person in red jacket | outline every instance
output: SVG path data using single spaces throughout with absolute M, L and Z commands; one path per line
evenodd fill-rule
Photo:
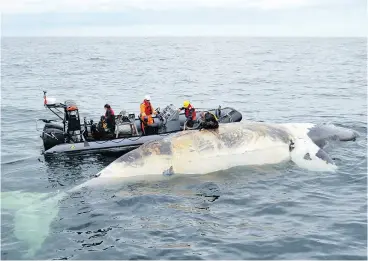
M 185 115 L 187 119 L 187 121 L 186 126 L 192 128 L 196 119 L 196 113 L 195 108 L 191 105 L 189 101 L 185 100 L 183 104 L 183 107 L 179 108 L 178 111 L 185 110 Z
M 116 124 L 115 119 L 115 115 L 113 110 L 109 104 L 105 104 L 104 109 L 105 107 L 106 113 L 105 111 L 105 116 L 104 118 L 106 122 L 108 130 L 113 133 L 115 130 L 115 126 Z

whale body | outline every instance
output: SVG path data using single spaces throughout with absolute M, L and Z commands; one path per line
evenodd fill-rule
M 27 257 L 31 257 L 41 246 L 48 233 L 50 224 L 58 212 L 58 201 L 68 195 L 85 187 L 106 187 L 116 185 L 123 181 L 134 181 L 138 179 L 147 180 L 153 178 L 160 178 L 174 175 L 195 174 L 205 174 L 238 166 L 274 164 L 289 161 L 294 162 L 298 167 L 313 171 L 336 171 L 337 167 L 333 161 L 323 148 L 329 140 L 349 141 L 354 140 L 358 137 L 357 133 L 351 130 L 333 125 L 318 125 L 307 123 L 287 123 L 283 124 L 252 122 L 235 122 L 237 123 L 221 124 L 217 130 L 191 130 L 175 133 L 162 139 L 146 143 L 138 148 L 123 155 L 98 173 L 91 179 L 67 191 L 59 193 L 55 196 L 47 198 L 39 203 L 35 202 L 17 211 L 15 217 L 15 226 L 14 233 L 21 240 L 28 242 L 29 250 Z M 42 218 L 42 222 L 37 221 L 36 215 Z M 37 239 L 33 232 L 37 230 Z M 2 193 L 3 202 L 6 194 Z M 28 220 L 31 215 L 33 220 Z
M 238 122 L 219 126 L 218 130 L 183 131 L 156 141 L 149 142 L 119 158 L 97 174 L 95 178 L 75 188 L 76 189 L 86 186 L 102 185 L 110 179 L 115 183 L 115 179 L 133 180 L 137 178 L 149 179 L 151 175 L 194 174 L 204 174 L 237 166 L 273 164 L 291 160 L 298 166 L 315 171 L 334 171 L 338 168 L 323 149 L 328 140 L 334 140 L 347 141 L 356 139 L 357 133 L 348 129 L 331 125 L 316 125 L 308 123 L 296 123 L 276 124 L 253 122 Z

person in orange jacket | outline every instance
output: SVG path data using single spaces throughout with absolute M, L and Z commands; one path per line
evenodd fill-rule
M 144 101 L 141 103 L 140 108 L 140 117 L 142 121 L 142 125 L 142 130 L 144 130 L 144 125 L 146 124 L 151 124 L 155 122 L 154 121 L 152 115 L 155 114 L 155 115 L 157 114 L 152 105 L 150 102 L 150 96 L 148 95 L 146 95 Z M 144 124 L 143 123 L 146 123 Z

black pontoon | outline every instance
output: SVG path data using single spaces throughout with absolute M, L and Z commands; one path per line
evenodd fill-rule
M 123 111 L 115 116 L 116 125 L 113 133 L 107 133 L 103 126 L 104 124 L 103 117 L 98 123 L 94 123 L 92 119 L 87 123 L 86 118 L 81 122 L 77 104 L 73 100 L 68 100 L 63 103 L 56 103 L 46 97 L 46 93 L 44 90 L 44 106 L 54 113 L 61 121 L 61 123 L 52 123 L 56 120 L 37 119 L 45 123 L 41 136 L 44 147 L 44 154 L 92 151 L 102 151 L 106 150 L 121 151 L 127 151 L 137 148 L 146 142 L 160 139 L 172 133 L 188 129 L 196 129 L 200 123 L 197 123 L 191 128 L 186 127 L 186 118 L 184 113 L 179 113 L 174 105 L 170 104 L 161 111 L 157 109 L 158 114 L 154 118 L 154 124 L 145 126 L 143 132 L 141 119 L 133 113 L 128 115 Z M 242 114 L 234 109 L 229 107 L 221 108 L 206 110 L 215 114 L 221 123 L 240 122 L 242 119 Z M 198 110 L 198 115 L 202 110 Z

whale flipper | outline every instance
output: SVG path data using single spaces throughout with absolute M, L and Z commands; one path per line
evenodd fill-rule
M 338 167 L 337 167 L 332 159 L 324 150 L 319 147 L 313 142 L 311 140 L 307 139 L 300 138 L 293 141 L 294 145 L 294 149 L 290 153 L 291 160 L 297 165 L 302 168 L 307 169 L 313 171 L 336 171 Z
M 162 174 L 165 176 L 170 176 L 174 175 L 174 173 L 173 166 L 171 166 L 166 170 L 164 170 Z

